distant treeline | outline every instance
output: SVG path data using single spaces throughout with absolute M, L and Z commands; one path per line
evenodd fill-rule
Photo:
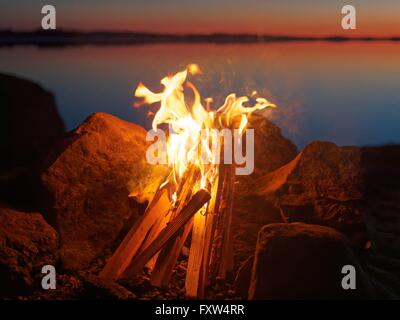
M 102 31 L 92 32 L 70 31 L 60 31 L 56 30 L 48 31 L 41 30 L 29 32 L 6 31 L 0 31 L 0 46 L 25 45 L 52 46 L 81 45 L 87 44 L 100 45 L 116 45 L 139 44 L 164 43 L 221 43 L 219 44 L 239 43 L 287 42 L 300 41 L 331 41 L 335 42 L 348 41 L 400 41 L 400 37 L 389 37 L 385 38 L 373 37 L 350 37 L 333 36 L 319 37 L 282 35 L 284 36 L 270 35 L 244 34 L 228 34 L 224 33 L 202 34 L 190 34 L 184 35 L 137 32 L 122 32 Z

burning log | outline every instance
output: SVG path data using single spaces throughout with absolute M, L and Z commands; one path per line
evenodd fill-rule
M 186 291 L 186 295 L 189 297 L 196 297 L 198 289 L 200 273 L 202 262 L 205 237 L 205 224 L 206 220 L 205 209 L 199 211 L 195 214 L 194 219 L 192 235 L 192 239 L 189 256 L 185 285 Z
M 202 261 L 200 275 L 198 293 L 198 297 L 204 297 L 205 292 L 205 288 L 209 283 L 209 263 L 211 250 L 211 246 L 213 238 L 215 227 L 214 229 L 215 208 L 217 196 L 213 196 L 211 200 L 208 205 L 206 218 L 205 235 L 203 255 L 203 259 Z M 219 181 L 219 176 L 216 176 L 215 183 L 212 187 L 211 191 L 213 195 L 216 195 L 220 184 Z
M 218 278 L 225 278 L 229 276 L 233 276 L 233 263 L 234 265 L 233 256 L 233 242 L 231 229 L 232 219 L 233 200 L 235 176 L 234 175 L 234 165 L 230 165 L 226 170 L 226 175 L 225 180 L 226 188 L 224 196 L 224 214 L 220 217 L 224 217 L 223 218 L 222 222 L 225 223 L 223 230 L 222 244 L 221 253 L 220 263 L 218 273 Z
M 233 251 L 230 226 L 231 226 L 231 220 L 234 189 L 234 166 L 221 164 L 220 166 L 219 183 L 216 197 L 214 229 L 209 268 L 212 272 L 212 278 L 226 278 L 226 273 L 233 270 Z
M 176 218 L 169 223 L 167 227 L 162 230 L 158 236 L 145 250 L 138 254 L 136 258 L 132 260 L 128 267 L 126 269 L 122 276 L 125 278 L 134 277 L 144 266 L 167 242 L 170 239 L 187 223 L 197 211 L 201 209 L 210 199 L 210 195 L 206 190 L 201 189 L 194 195 L 188 203 L 177 216 Z
M 209 202 L 205 216 L 198 212 L 195 216 L 187 272 L 185 284 L 186 290 L 186 295 L 190 297 L 203 297 L 205 292 L 205 288 L 209 283 L 211 276 L 226 279 L 233 271 L 233 241 L 231 231 L 232 212 L 234 188 L 234 174 L 235 166 L 231 164 L 219 166 L 219 175 L 212 187 L 212 194 L 216 195 Z M 210 269 L 214 271 L 210 275 Z
M 166 287 L 168 284 L 180 252 L 190 232 L 192 231 L 193 221 L 190 222 L 179 233 L 169 240 L 159 253 L 156 264 L 151 276 L 151 281 L 153 285 L 161 287 Z M 177 200 L 176 198 L 175 206 L 171 215 L 171 219 L 177 216 L 177 214 L 189 200 L 192 194 L 192 188 L 198 178 L 199 171 L 192 164 L 183 177 L 176 193 Z
M 168 242 L 160 252 L 157 260 L 156 265 L 153 270 L 151 277 L 151 282 L 154 286 L 163 287 L 167 287 L 171 277 L 173 269 L 175 265 L 178 258 L 180 252 L 188 236 L 192 230 L 193 226 L 193 219 L 191 219 L 185 226 L 183 230 L 173 238 L 168 241 Z
M 167 214 L 164 216 L 160 216 L 159 218 L 153 226 L 150 231 L 142 247 L 146 248 L 151 244 L 161 231 L 162 230 L 166 227 L 169 222 L 171 218 L 171 210 L 169 210 Z M 146 266 L 149 271 L 153 270 L 154 267 L 157 260 L 158 254 L 158 252 L 156 255 L 152 257 L 146 265 Z

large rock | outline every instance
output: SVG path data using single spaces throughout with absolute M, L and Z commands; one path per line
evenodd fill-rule
M 343 235 L 331 228 L 327 227 L 297 223 L 285 224 L 272 224 L 264 226 L 259 233 L 249 290 L 249 299 L 338 299 L 373 298 L 373 291 L 369 282 L 351 250 L 348 241 Z M 344 265 L 351 265 L 355 267 L 356 273 L 356 290 L 343 290 L 342 285 L 342 280 L 345 275 L 341 273 Z
M 3 169 L 8 169 L 29 164 L 42 155 L 43 151 L 58 137 L 64 133 L 64 125 L 58 113 L 53 94 L 47 91 L 37 84 L 27 80 L 15 77 L 10 75 L 0 74 L 0 94 L 2 101 L 2 108 L 0 108 L 0 133 L 0 151 L 3 156 L 0 160 L 0 167 Z
M 40 288 L 41 270 L 44 265 L 55 265 L 57 256 L 58 236 L 55 230 L 49 225 L 45 221 L 39 213 L 32 213 L 20 212 L 7 208 L 0 208 L 0 296 L 9 298 L 21 294 L 28 294 L 32 292 L 36 289 Z
M 143 128 L 110 115 L 102 113 L 96 113 L 88 118 L 68 139 L 62 151 L 42 175 L 42 180 L 50 199 L 47 212 L 49 221 L 53 221 L 61 237 L 61 260 L 64 267 L 69 270 L 84 270 L 99 258 L 103 258 L 113 250 L 121 239 L 123 235 L 136 220 L 139 216 L 138 203 L 127 196 L 132 192 L 138 197 L 144 198 L 150 188 L 157 187 L 163 176 L 153 174 L 154 166 L 148 165 L 145 159 L 145 154 L 147 145 L 145 140 L 146 132 Z
M 297 149 L 295 145 L 281 134 L 281 130 L 260 113 L 257 112 L 252 114 L 249 120 L 248 128 L 254 128 L 255 137 L 254 172 L 249 176 L 237 176 L 235 192 L 235 202 L 233 210 L 233 218 L 232 225 L 235 243 L 235 262 L 237 267 L 254 252 L 258 232 L 263 225 L 273 222 L 281 222 L 282 220 L 278 209 L 263 198 L 254 193 L 254 184 L 257 178 L 285 165 L 296 157 L 297 153 Z
M 254 165 L 255 163 L 253 177 L 258 177 L 270 172 L 286 164 L 296 157 L 297 153 L 298 153 L 297 148 L 291 141 L 283 136 L 279 127 L 278 127 L 261 114 L 256 112 L 250 116 L 248 126 L 249 129 L 254 129 Z
M 0 160 L 0 187 L 2 200 L 19 206 L 34 207 L 38 178 L 38 167 L 42 158 L 47 152 L 49 148 L 64 132 L 64 125 L 58 113 L 53 95 L 38 85 L 30 81 L 9 75 L 0 74 L 0 95 L 1 99 L 0 118 Z
M 334 228 L 349 236 L 355 245 L 364 245 L 367 239 L 365 226 L 360 205 L 362 197 L 361 153 L 359 148 L 353 147 L 338 147 L 333 143 L 316 141 L 308 145 L 296 158 L 286 165 L 260 178 L 254 186 L 254 193 L 261 197 L 273 206 L 279 209 L 286 219 L 290 222 L 297 221 L 329 226 Z
M 400 187 L 399 183 L 400 179 L 400 145 L 389 145 L 378 147 L 368 147 L 362 148 L 362 153 L 361 157 L 363 182 L 362 186 L 363 194 L 363 212 L 374 247 L 379 253 L 400 259 Z

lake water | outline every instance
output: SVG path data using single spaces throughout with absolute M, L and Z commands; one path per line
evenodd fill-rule
M 254 90 L 276 103 L 279 108 L 269 113 L 272 121 L 281 127 L 284 134 L 301 147 L 313 140 L 329 140 L 341 145 L 364 145 L 392 143 L 400 143 L 400 43 L 381 42 L 305 43 L 285 43 L 232 45 L 202 44 L 161 44 L 133 46 L 91 46 L 56 48 L 21 47 L 0 48 L 0 71 L 28 78 L 37 82 L 55 94 L 58 107 L 68 129 L 76 128 L 89 114 L 98 111 L 106 112 L 148 127 L 150 123 L 146 109 L 135 109 L 131 106 L 134 101 L 133 93 L 139 81 L 156 90 L 161 88 L 159 81 L 164 75 L 183 69 L 188 63 L 198 63 L 203 71 L 203 75 L 192 79 L 203 97 L 213 97 L 217 104 L 222 103 L 226 95 L 232 92 L 242 95 L 248 94 Z

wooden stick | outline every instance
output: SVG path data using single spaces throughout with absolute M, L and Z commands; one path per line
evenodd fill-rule
M 164 216 L 160 216 L 149 232 L 143 245 L 140 251 L 140 252 L 147 248 L 154 240 L 163 229 L 165 228 L 171 217 L 171 211 L 169 210 L 167 214 Z M 150 272 L 154 268 L 158 254 L 157 254 L 151 258 L 146 265 Z
M 203 253 L 205 236 L 205 223 L 206 219 L 205 210 L 201 209 L 195 214 L 194 219 L 191 244 L 187 269 L 185 284 L 186 292 L 186 296 L 191 297 L 197 297 L 198 291 L 199 280 L 201 264 L 202 264 Z
M 133 257 L 137 252 L 141 246 L 149 230 L 154 224 L 159 217 L 164 215 L 169 210 L 170 202 L 168 189 L 165 187 L 164 189 L 158 190 L 151 203 L 148 207 L 143 216 L 131 229 L 107 263 L 100 274 L 101 277 L 105 279 L 118 279 L 129 265 Z
M 208 284 L 209 286 L 209 276 L 210 258 L 212 245 L 212 241 L 214 237 L 214 233 L 215 229 L 214 227 L 216 204 L 217 206 L 217 199 L 218 191 L 220 188 L 220 184 L 219 173 L 211 187 L 211 193 L 212 197 L 209 203 L 207 208 L 206 221 L 205 239 L 204 244 L 203 257 L 200 274 L 199 284 L 198 297 L 202 298 L 205 294 L 205 289 Z
M 201 189 L 194 195 L 188 203 L 177 216 L 174 220 L 169 223 L 167 227 L 163 229 L 154 241 L 142 252 L 133 259 L 122 275 L 124 278 L 128 278 L 133 277 L 139 272 L 150 259 L 153 256 L 166 244 L 168 240 L 176 234 L 190 219 L 202 206 L 210 200 L 210 195 L 206 190 Z
M 151 275 L 151 281 L 152 285 L 160 287 L 167 287 L 180 252 L 188 236 L 192 230 L 193 224 L 193 219 L 191 219 L 185 226 L 183 231 L 169 241 L 160 252 L 155 266 Z
M 218 275 L 219 278 L 226 279 L 229 273 L 233 272 L 233 240 L 231 231 L 232 217 L 233 201 L 235 176 L 234 175 L 234 165 L 231 165 L 228 169 L 227 178 L 227 193 L 225 196 L 227 203 L 225 210 L 225 217 L 221 253 L 221 258 Z
M 220 261 L 221 257 L 222 247 L 223 233 L 225 221 L 225 209 L 227 204 L 226 199 L 227 194 L 228 196 L 227 190 L 228 170 L 227 165 L 223 164 L 219 164 L 219 180 L 215 206 L 215 217 L 213 223 L 214 232 L 213 233 L 212 245 L 211 249 L 209 265 L 210 273 L 208 277 L 215 278 L 218 274 Z
M 156 264 L 152 272 L 151 281 L 154 286 L 162 287 L 166 287 L 168 284 L 172 274 L 181 250 L 192 228 L 186 225 L 184 229 L 177 233 L 177 235 L 169 240 L 165 246 L 161 250 L 158 256 Z M 197 181 L 199 173 L 198 169 L 193 164 L 186 172 L 180 183 L 177 193 L 177 199 L 176 206 L 173 210 L 171 217 L 172 220 L 177 214 L 190 199 L 192 195 L 193 184 Z

